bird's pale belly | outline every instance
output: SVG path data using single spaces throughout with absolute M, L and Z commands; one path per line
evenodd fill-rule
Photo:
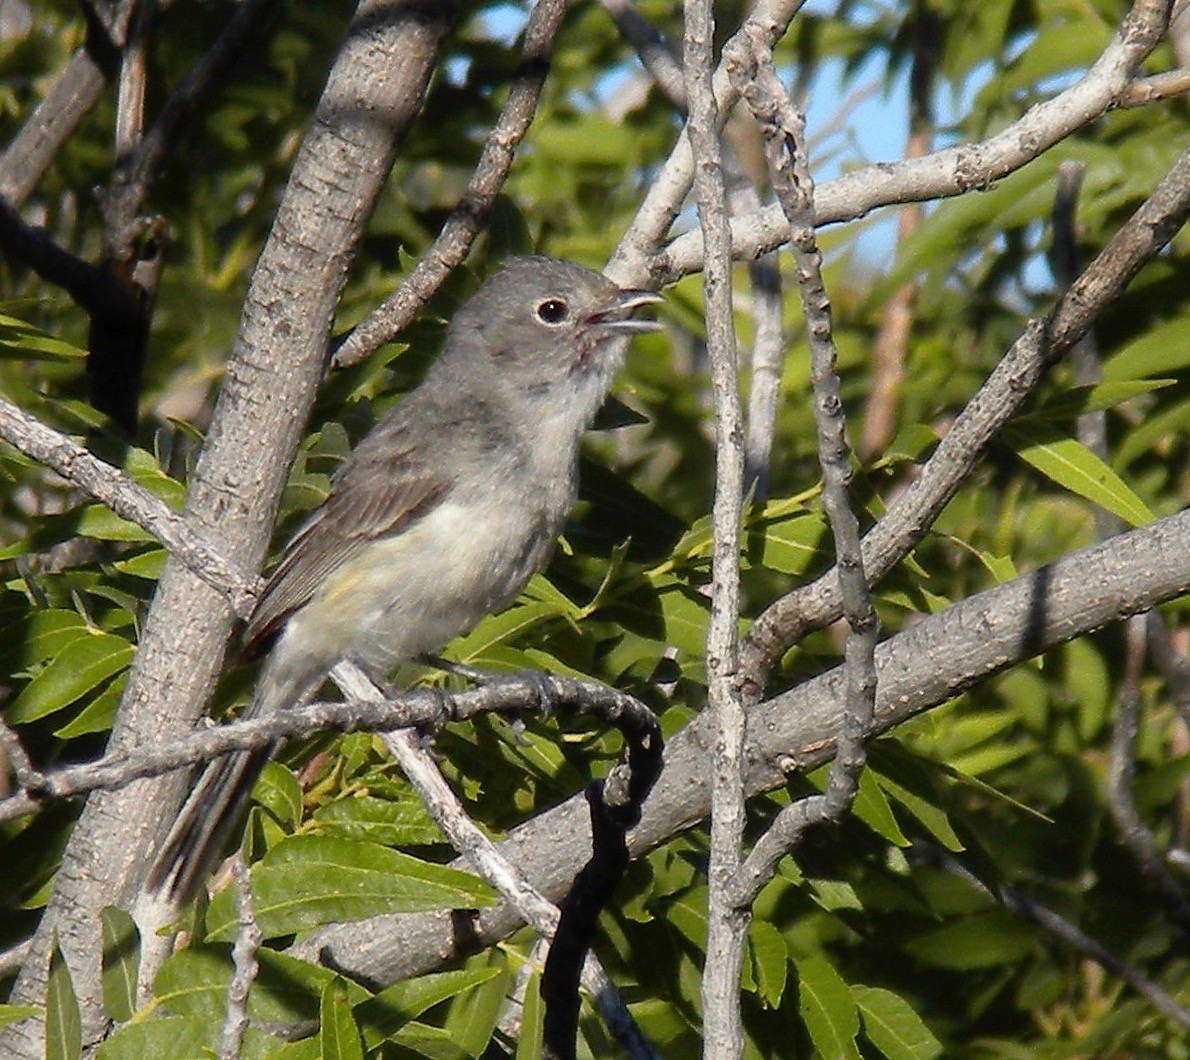
M 337 658 L 350 657 L 377 676 L 422 653 L 434 651 L 492 611 L 511 603 L 533 572 L 540 567 L 557 532 L 557 523 L 518 507 L 519 517 L 509 520 L 507 509 L 499 519 L 486 518 L 483 507 L 446 503 L 394 538 L 378 540 L 328 579 L 307 606 L 290 620 L 316 629 L 322 652 Z

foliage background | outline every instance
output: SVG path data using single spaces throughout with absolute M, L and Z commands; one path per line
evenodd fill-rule
M 1108 809 L 1108 746 L 1125 650 L 1121 630 L 1111 628 L 1006 673 L 877 741 L 856 812 L 840 829 L 814 835 L 763 893 L 751 935 L 744 1012 L 751 1056 L 1188 1056 L 1179 1031 L 1110 975 L 947 870 L 952 857 L 991 885 L 1010 884 L 1055 910 L 1183 1000 L 1190 998 L 1184 943 L 1116 835 Z M 0 258 L 0 389 L 10 400 L 89 443 L 176 506 L 208 418 L 250 270 L 348 13 L 344 4 L 290 4 L 265 45 L 244 58 L 189 131 L 149 202 L 167 220 L 170 242 L 152 330 L 136 445 L 128 449 L 84 402 L 85 318 L 64 295 Z M 712 458 L 698 276 L 667 292 L 667 334 L 639 340 L 616 393 L 625 403 L 590 440 L 583 501 L 549 570 L 514 608 L 452 644 L 450 656 L 484 667 L 545 667 L 593 676 L 646 698 L 672 734 L 702 706 Z M 917 231 L 878 266 L 855 250 L 865 221 L 824 231 L 846 403 L 858 416 L 871 383 L 869 352 L 889 293 L 911 278 L 920 284 L 894 441 L 864 469 L 860 487 L 871 519 L 984 377 L 1028 317 L 1053 298 L 1045 256 L 1057 164 L 1071 158 L 1088 167 L 1077 220 L 1089 258 L 1152 187 L 1188 142 L 1185 100 L 1114 112 L 991 189 L 934 205 Z M 1087 403 L 1106 408 L 1111 470 L 1100 493 L 1136 522 L 1185 506 L 1190 410 L 1190 243 L 1184 235 L 1141 275 L 1097 327 L 1106 385 L 1089 396 L 1063 366 L 954 500 L 914 555 L 878 588 L 885 631 L 1096 540 L 1083 474 L 1100 472 L 1071 441 Z M 287 488 L 277 541 L 325 494 L 331 470 L 383 409 L 420 376 L 454 307 L 505 254 L 538 251 L 601 266 L 681 125 L 658 91 L 625 104 L 635 62 L 601 7 L 581 3 L 569 14 L 533 127 L 479 248 L 398 342 L 326 383 Z M 40 765 L 100 754 L 163 553 L 146 535 L 64 488 L 0 444 L 0 671 L 6 716 Z M 468 179 L 516 60 L 499 32 L 520 8 L 477 3 L 463 20 L 371 224 L 340 309 L 344 328 L 378 302 L 428 244 Z M 942 32 L 932 89 L 958 116 L 933 132 L 937 144 L 983 137 L 1079 74 L 1104 47 L 1123 10 L 1111 1 L 930 2 Z M 376 1055 L 478 1056 L 531 941 L 526 933 L 451 974 L 395 988 L 382 1006 L 330 974 L 269 957 L 254 1014 L 321 1020 L 315 1036 L 290 1045 L 259 1032 L 252 1055 L 317 1056 L 331 1033 L 357 1034 Z M 637 862 L 605 923 L 600 954 L 647 1035 L 666 1056 L 699 1050 L 699 970 L 705 927 L 705 833 L 696 828 Z M 336 839 L 335 858 L 372 867 L 376 842 L 442 861 L 450 853 L 370 736 L 324 737 L 289 748 L 261 781 L 247 844 L 261 856 L 290 836 Z M 486 721 L 440 734 L 443 764 L 477 818 L 496 832 L 569 795 L 616 758 L 617 742 L 603 733 Z M 786 298 L 787 358 L 768 502 L 748 515 L 745 613 L 827 564 L 797 299 Z M 909 26 L 927 4 L 845 4 L 801 13 L 778 53 L 812 95 L 823 71 L 880 67 L 885 92 L 905 78 Z M 101 1054 L 121 1057 L 171 1042 L 210 1041 L 221 1020 L 228 947 L 216 941 L 178 954 L 157 983 L 168 1029 L 138 1013 Z M 110 92 L 59 154 L 29 207 L 60 242 L 93 260 L 101 224 L 89 190 L 110 168 Z M 1135 797 L 1166 846 L 1184 845 L 1188 828 L 1187 737 L 1159 680 L 1145 677 Z M 9 139 L 83 34 L 76 4 L 44 0 L 0 42 L 0 138 Z M 55 804 L 36 817 L 0 826 L 1 944 L 15 944 L 33 929 L 77 808 Z M 158 24 L 150 85 L 162 95 L 214 37 L 230 4 L 178 4 Z M 782 662 L 784 687 L 834 664 L 840 644 L 830 629 L 811 636 Z M 273 930 L 273 945 L 352 910 L 332 900 Z M 674 4 L 642 0 L 639 10 L 677 40 L 682 28 Z M 230 671 L 216 697 L 219 712 L 242 702 L 251 673 Z M 588 1056 L 611 1055 L 604 1033 L 592 1016 L 582 1024 Z M 778 791 L 752 805 L 757 827 L 790 797 Z M 746 272 L 738 273 L 741 335 L 751 330 Z M 844 131 L 820 146 L 823 158 L 848 149 Z M 1177 65 L 1162 45 L 1148 63 L 1154 71 Z M 127 1018 L 127 998 L 113 985 L 112 1016 Z M 723 3 L 720 24 L 734 25 L 740 4 Z M 1170 626 L 1185 625 L 1184 605 L 1169 606 Z

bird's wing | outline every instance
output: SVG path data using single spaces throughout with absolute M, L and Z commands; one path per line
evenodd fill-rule
M 356 557 L 371 541 L 401 532 L 436 506 L 449 490 L 449 479 L 431 472 L 418 450 L 414 433 L 398 424 L 389 425 L 384 446 L 362 446 L 337 472 L 327 498 L 309 517 L 290 542 L 272 571 L 244 634 L 244 656 L 250 660 L 263 652 L 290 614 L 305 605 L 329 575 Z

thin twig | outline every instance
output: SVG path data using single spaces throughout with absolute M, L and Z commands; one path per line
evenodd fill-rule
M 736 903 L 749 906 L 771 877 L 779 859 L 799 842 L 807 826 L 840 819 L 853 802 L 866 759 L 865 740 L 872 725 L 877 685 L 874 656 L 879 627 L 864 574 L 858 520 L 850 506 L 848 489 L 852 476 L 831 325 L 830 306 L 821 275 L 821 259 L 813 229 L 813 181 L 805 153 L 805 116 L 793 109 L 774 69 L 771 51 L 760 35 L 752 35 L 728 56 L 728 69 L 762 131 L 774 191 L 788 219 L 810 354 L 818 454 L 823 473 L 823 505 L 833 532 L 842 608 L 850 629 L 845 646 L 846 693 L 843 718 L 825 796 L 800 800 L 785 808 L 757 843 L 737 875 L 732 890 Z
M 117 468 L 101 460 L 63 434 L 54 430 L 5 400 L 0 399 L 0 437 L 33 459 L 50 468 L 122 517 L 150 533 L 194 573 L 226 597 L 236 614 L 246 618 L 255 603 L 256 580 L 233 566 L 180 515 Z
M 695 171 L 689 134 L 687 129 L 675 143 L 670 155 L 651 182 L 643 200 L 605 270 L 610 279 L 627 286 L 659 285 L 659 275 L 653 275 L 650 263 L 681 209 L 693 183 Z M 782 35 L 805 0 L 758 0 L 733 39 L 750 27 L 760 29 L 770 43 L 775 43 Z M 717 104 L 716 129 L 720 129 L 730 113 L 736 97 L 721 63 L 712 80 L 713 98 Z
M 1035 925 L 1070 948 L 1094 961 L 1121 979 L 1152 1004 L 1154 1008 L 1180 1026 L 1190 1029 L 1190 1010 L 1182 1006 L 1163 989 L 1056 912 L 1006 884 L 988 885 L 951 854 L 933 844 L 917 842 L 911 850 L 917 858 L 938 865 L 990 898 L 998 901 L 1013 914 Z
M 255 917 L 248 868 L 242 853 L 237 851 L 231 859 L 238 917 L 238 929 L 232 952 L 233 974 L 227 990 L 227 1003 L 221 1037 L 220 1060 L 239 1060 L 244 1036 L 248 1024 L 247 1005 L 249 992 L 259 970 L 257 954 L 264 938 Z
M 1136 614 L 1126 622 L 1125 670 L 1116 699 L 1116 715 L 1112 732 L 1108 802 L 1120 839 L 1129 850 L 1145 880 L 1155 888 L 1170 916 L 1185 932 L 1190 932 L 1190 898 L 1177 881 L 1167 870 L 1157 841 L 1137 811 L 1133 794 L 1135 775 L 1136 747 L 1140 714 L 1140 679 L 1147 648 L 1146 616 Z
M 1190 898 L 1167 870 L 1157 840 L 1136 809 L 1133 791 L 1136 762 L 1136 742 L 1141 705 L 1140 685 L 1147 645 L 1149 623 L 1144 615 L 1133 616 L 1125 623 L 1126 656 L 1117 697 L 1110 752 L 1110 781 L 1108 787 L 1108 805 L 1122 842 L 1131 852 L 1139 870 L 1160 896 L 1171 917 L 1190 932 Z M 1079 262 L 1075 217 L 1085 167 L 1075 162 L 1063 162 L 1059 167 L 1052 223 L 1053 233 L 1050 262 L 1060 292 L 1066 292 L 1077 278 Z M 1102 376 L 1101 361 L 1094 332 L 1091 328 L 1074 345 L 1070 353 L 1075 383 L 1088 386 L 1099 382 Z M 1077 416 L 1076 435 L 1080 443 L 1103 460 L 1109 459 L 1105 411 L 1090 410 Z M 1117 515 L 1097 507 L 1094 512 L 1098 539 L 1105 540 L 1123 531 L 1124 523 Z M 1158 612 L 1153 612 L 1158 625 L 1162 621 Z
M 1127 108 L 1146 105 L 1162 100 L 1183 95 L 1190 91 L 1190 68 L 1181 68 L 1137 80 L 1131 83 L 1121 97 L 1117 105 L 1122 108 Z
M 681 66 L 676 59 L 666 38 L 641 15 L 631 0 L 599 0 L 600 4 L 613 20 L 625 40 L 632 46 L 645 70 L 659 89 L 679 113 L 684 114 L 686 110 L 686 99 Z
M 458 267 L 466 257 L 508 175 L 516 150 L 532 122 L 550 58 L 567 6 L 567 0 L 539 0 L 533 7 L 525 28 L 520 62 L 502 111 L 484 145 L 477 166 L 463 194 L 430 248 L 424 253 L 394 293 L 345 336 L 331 362 L 334 368 L 344 368 L 359 363 L 406 327 L 454 269 Z
M 454 693 L 428 688 L 411 689 L 390 700 L 355 699 L 345 702 L 322 702 L 185 734 L 173 740 L 125 753 L 117 751 L 89 763 L 61 767 L 35 775 L 28 791 L 17 792 L 0 801 L 0 822 L 37 812 L 47 799 L 69 797 L 95 790 L 120 788 L 135 780 L 170 772 L 238 750 L 254 749 L 321 731 L 374 731 L 411 727 L 435 727 L 449 720 L 462 721 L 487 712 L 516 713 L 541 708 L 543 693 L 552 708 L 594 715 L 622 729 L 631 747 L 646 755 L 659 754 L 660 739 L 652 712 L 632 696 L 597 683 L 551 674 L 519 681 L 516 674 L 477 688 Z M 616 767 L 605 783 L 614 793 L 626 789 L 622 767 Z M 628 772 L 643 778 L 649 770 L 635 767 Z
M 236 8 L 219 37 L 186 74 L 170 94 L 145 133 L 120 154 L 110 183 L 99 195 L 106 223 L 120 232 L 135 229 L 134 220 L 141 212 L 156 177 L 185 127 L 185 123 L 208 92 L 222 83 L 222 76 L 241 55 L 279 6 L 281 0 L 243 0 Z
M 938 151 L 923 158 L 869 166 L 823 184 L 817 190 L 814 206 L 815 226 L 859 218 L 880 206 L 950 197 L 983 188 L 1024 166 L 1049 148 L 1116 106 L 1127 90 L 1140 64 L 1162 37 L 1172 0 L 1136 0 L 1111 42 L 1081 80 L 1053 98 L 1033 106 L 1021 118 L 985 140 Z M 622 283 L 664 285 L 699 269 L 703 258 L 701 233 L 695 230 L 679 236 L 659 252 L 642 243 L 635 229 L 619 257 L 624 259 L 623 273 L 613 277 Z M 772 205 L 757 214 L 733 219 L 732 236 L 735 256 L 745 260 L 786 243 L 789 229 L 779 205 Z M 672 220 L 671 215 L 657 237 L 659 242 Z

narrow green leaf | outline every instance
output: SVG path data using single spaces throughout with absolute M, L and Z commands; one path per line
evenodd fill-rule
M 542 1053 L 544 1008 L 540 994 L 540 975 L 535 973 L 530 975 L 524 994 L 520 1037 L 519 1037 L 515 1054 L 516 1060 L 538 1060 Z
M 259 926 L 266 939 L 309 929 L 333 921 L 357 920 L 382 913 L 468 908 L 490 905 L 495 898 L 490 888 L 472 875 L 428 862 L 371 843 L 325 836 L 301 835 L 288 838 L 275 845 L 252 870 L 252 892 Z M 233 940 L 238 922 L 230 888 L 215 897 L 208 911 L 208 942 Z
M 0 1028 L 14 1022 L 41 1014 L 41 1010 L 35 1006 L 4 1004 L 0 1003 Z
M 497 967 L 476 967 L 462 970 L 427 975 L 397 983 L 362 1003 L 355 1010 L 355 1018 L 363 1033 L 368 1048 L 374 1048 L 381 1039 L 392 1037 L 405 1025 L 430 1008 L 463 992 L 495 978 L 501 974 Z
M 322 1060 L 363 1060 L 363 1048 L 359 1032 L 352 1015 L 346 983 L 340 976 L 336 976 L 327 983 L 322 993 L 320 1009 L 320 1030 L 319 1037 Z
M 931 1060 L 942 1053 L 942 1046 L 917 1014 L 905 1000 L 891 991 L 862 985 L 852 985 L 851 990 L 862 1016 L 864 1032 L 868 1038 L 890 1060 Z
M 962 851 L 964 846 L 951 825 L 944 810 L 932 804 L 882 773 L 876 772 L 876 776 L 880 785 L 894 800 L 902 805 L 940 842 L 949 850 L 956 852 Z
M 134 647 L 120 636 L 88 629 L 88 635 L 72 640 L 20 693 L 9 710 L 7 720 L 13 724 L 26 723 L 48 715 L 67 706 L 128 665 L 135 651 Z
M 780 1003 L 786 986 L 789 958 L 788 951 L 783 934 L 771 924 L 755 918 L 749 928 L 748 941 L 756 993 L 766 1008 L 776 1008 Z
M 54 947 L 50 961 L 46 1000 L 46 1060 L 76 1060 L 81 1054 L 81 1024 L 79 1004 L 74 990 L 70 972 L 63 955 L 55 932 Z
M 859 1028 L 859 1018 L 855 1001 L 847 985 L 830 963 L 818 956 L 796 961 L 799 986 L 799 1010 L 817 1052 L 826 1060 L 859 1060 L 860 1056 L 855 1041 Z
M 1063 437 L 1031 424 L 1015 423 L 1005 428 L 1003 437 L 1021 459 L 1060 486 L 1100 506 L 1135 527 L 1152 521 L 1154 516 L 1147 506 L 1107 464 L 1073 438 Z
M 140 959 L 140 939 L 135 923 L 128 913 L 114 906 L 108 906 L 101 911 L 102 959 L 102 988 L 104 1007 L 108 1015 L 117 1022 L 126 1022 L 136 1009 L 137 982 Z

